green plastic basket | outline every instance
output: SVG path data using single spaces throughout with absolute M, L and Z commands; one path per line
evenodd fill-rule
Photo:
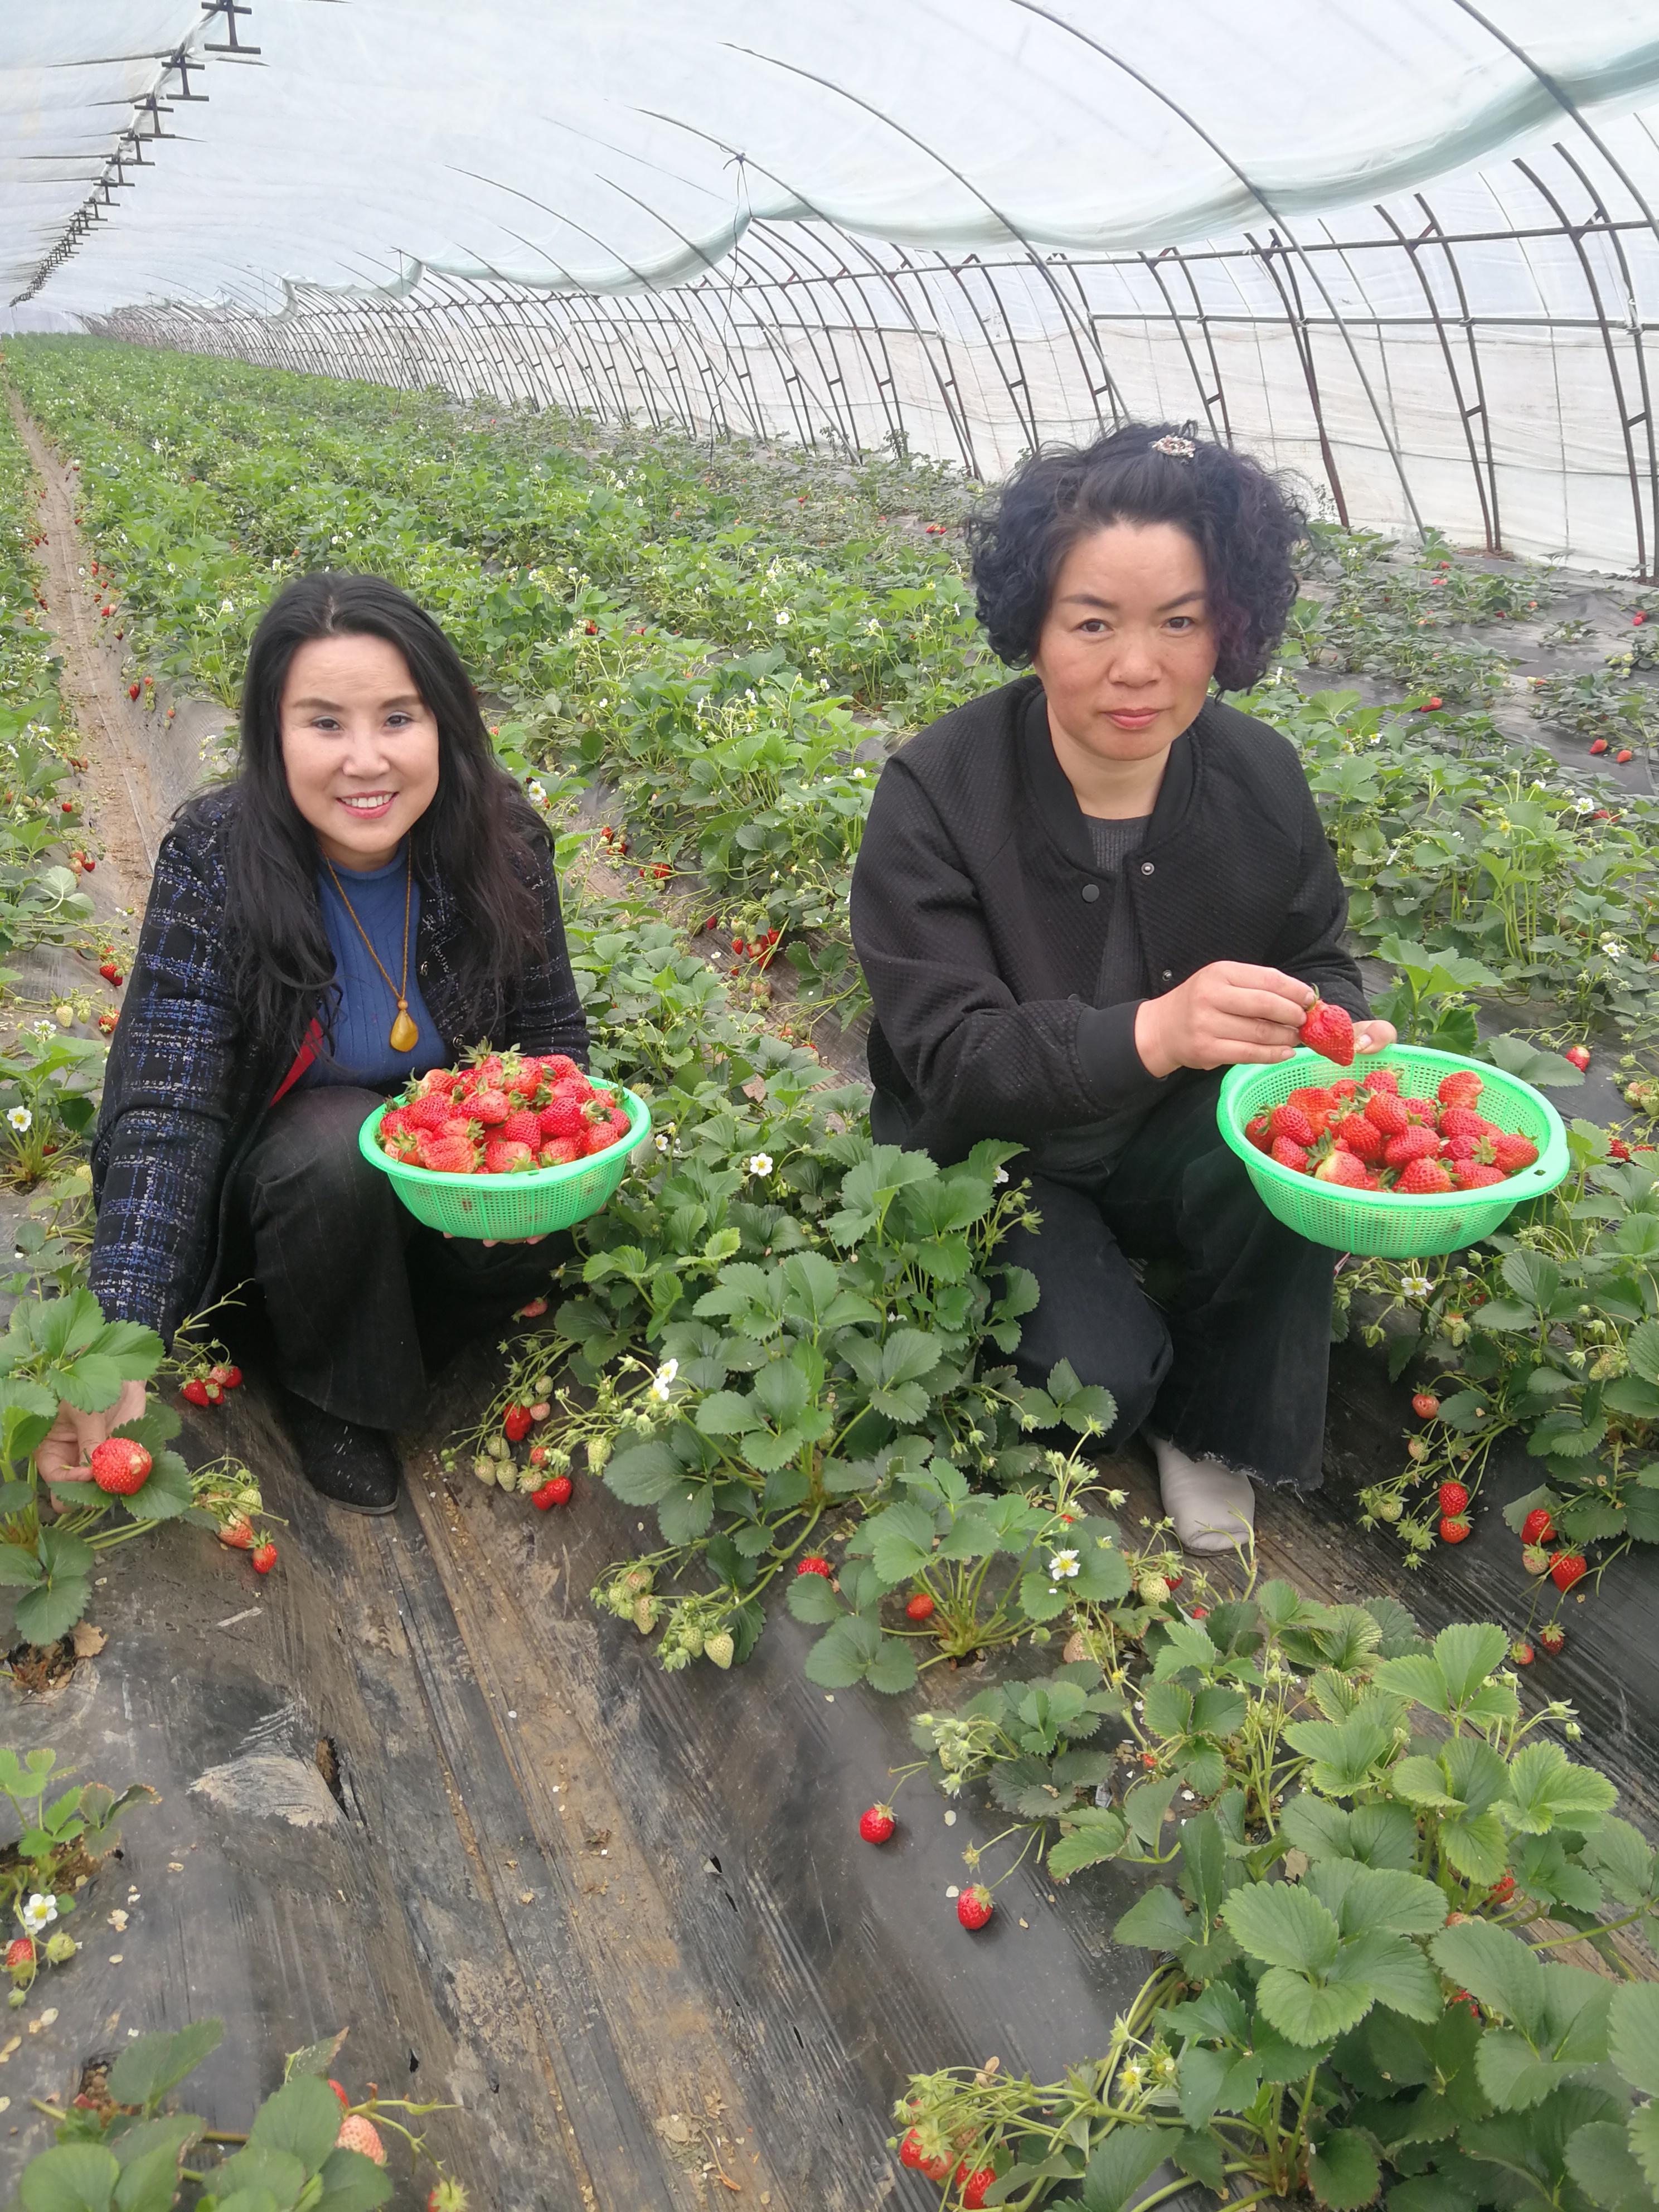
M 603 1152 L 579 1161 L 507 1175 L 462 1175 L 434 1171 L 392 1159 L 376 1141 L 381 1119 L 394 1102 L 389 1101 L 365 1120 L 360 1133 L 360 1148 L 366 1159 L 390 1177 L 398 1198 L 422 1224 L 455 1237 L 507 1240 L 541 1236 L 565 1229 L 599 1211 L 617 1190 L 634 1152 L 651 1131 L 651 1115 L 645 1102 L 623 1086 L 595 1083 L 594 1088 L 620 1098 L 630 1115 L 629 1134 Z
M 1559 1114 L 1536 1090 L 1492 1066 L 1420 1047 L 1397 1044 L 1340 1071 L 1324 1057 L 1304 1048 L 1285 1063 L 1235 1066 L 1224 1079 L 1217 1112 L 1221 1134 L 1244 1164 L 1254 1186 L 1271 1213 L 1310 1242 L 1356 1255 L 1390 1258 L 1431 1257 L 1471 1245 L 1494 1231 L 1517 1206 L 1551 1192 L 1566 1176 L 1570 1164 L 1565 1132 Z M 1477 1110 L 1504 1131 L 1525 1134 L 1539 1149 L 1539 1160 L 1505 1182 L 1479 1191 L 1407 1196 L 1333 1186 L 1282 1166 L 1252 1146 L 1243 1133 L 1248 1121 L 1285 1100 L 1293 1090 L 1324 1085 L 1345 1073 L 1362 1081 L 1366 1072 L 1381 1065 L 1398 1071 L 1401 1095 L 1431 1097 L 1447 1073 L 1472 1068 L 1484 1083 Z

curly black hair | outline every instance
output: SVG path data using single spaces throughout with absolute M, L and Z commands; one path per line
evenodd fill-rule
M 1029 459 L 1004 485 L 996 505 L 968 522 L 979 618 L 998 657 L 1012 666 L 1029 663 L 1036 651 L 1059 568 L 1073 544 L 1087 532 L 1118 521 L 1170 523 L 1188 532 L 1203 557 L 1218 646 L 1215 680 L 1222 690 L 1245 689 L 1261 678 L 1297 593 L 1291 550 L 1305 534 L 1305 510 L 1285 483 L 1249 457 L 1195 435 L 1191 425 L 1130 424 L 1083 447 L 1047 447 Z M 1172 436 L 1192 445 L 1190 459 L 1156 450 L 1157 441 Z

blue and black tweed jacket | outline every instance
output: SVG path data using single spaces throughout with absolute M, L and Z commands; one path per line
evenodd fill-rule
M 224 1240 L 224 1211 L 232 1176 L 295 1057 L 298 1038 L 262 1039 L 250 1033 L 240 1010 L 236 963 L 225 933 L 227 877 L 238 795 L 234 786 L 191 801 L 161 844 L 119 1025 L 109 1059 L 91 1161 L 97 1222 L 88 1280 L 106 1316 L 147 1324 L 167 1338 L 211 1296 Z M 536 1053 L 564 1052 L 586 1064 L 586 1029 L 566 946 L 551 851 L 544 829 L 526 810 L 526 867 L 543 909 L 545 954 L 487 1006 L 469 1000 L 456 968 L 466 925 L 447 885 L 423 878 L 416 957 L 422 994 L 453 1056 L 480 1039 Z

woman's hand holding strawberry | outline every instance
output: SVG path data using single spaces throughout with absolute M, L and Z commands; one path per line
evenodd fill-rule
M 87 1482 L 92 1480 L 90 1461 L 94 1449 L 119 1428 L 142 1419 L 146 1405 L 146 1385 L 141 1381 L 125 1382 L 114 1404 L 98 1412 L 82 1412 L 64 1401 L 53 1427 L 35 1451 L 36 1467 L 46 1484 Z
M 1205 1070 L 1240 1064 L 1268 1064 L 1287 1060 L 1297 1048 L 1299 1030 L 1318 995 L 1311 986 L 1274 969 L 1224 961 L 1207 964 L 1172 991 L 1139 1004 L 1133 1036 L 1138 1054 L 1150 1073 L 1162 1078 L 1182 1067 Z M 1393 1025 L 1371 1018 L 1356 1027 L 1356 1051 L 1378 1052 L 1396 1040 Z

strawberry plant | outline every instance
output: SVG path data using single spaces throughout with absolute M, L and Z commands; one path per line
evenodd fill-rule
M 41 1971 L 66 1966 L 80 1948 L 65 1923 L 102 1859 L 117 1844 L 122 1817 L 137 1805 L 158 1802 L 153 1790 L 139 1783 L 118 1795 L 102 1784 L 71 1784 L 48 1801 L 47 1791 L 69 1778 L 52 1748 L 36 1749 L 21 1756 L 10 1747 L 0 1747 L 0 1789 L 18 1826 L 19 1834 L 0 1847 L 0 1921 L 8 1929 L 5 1967 L 11 1986 L 8 2002 L 15 2008 L 24 2004 Z
M 30 2160 L 21 2178 L 21 2202 L 33 2212 L 166 2212 L 178 2205 L 194 2212 L 366 2212 L 391 2200 L 394 2192 L 386 2135 L 405 2145 L 416 2173 L 424 2167 L 435 2175 L 428 2199 L 435 2212 L 466 2212 L 468 2198 L 408 2124 L 449 2107 L 371 2094 L 356 2102 L 331 2073 L 346 2039 L 343 2032 L 289 2056 L 282 2085 L 259 2103 L 246 2135 L 210 2127 L 200 2116 L 167 2110 L 172 2094 L 221 2045 L 223 2022 L 208 2018 L 173 2033 L 144 2034 L 124 2046 L 106 2073 L 67 2106 L 37 2105 L 56 2127 L 57 2145 Z

